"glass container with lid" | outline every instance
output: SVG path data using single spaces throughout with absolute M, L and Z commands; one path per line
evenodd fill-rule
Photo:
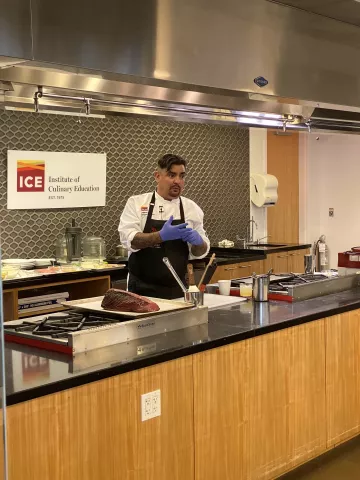
M 106 256 L 106 247 L 104 239 L 100 237 L 93 236 L 89 236 L 84 238 L 83 243 L 83 260 L 101 261 L 105 260 Z
M 63 264 L 67 263 L 67 244 L 65 235 L 59 235 L 56 240 L 55 250 L 56 252 L 56 261 L 61 264 Z

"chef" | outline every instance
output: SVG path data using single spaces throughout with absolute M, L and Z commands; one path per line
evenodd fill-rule
M 120 219 L 119 230 L 121 243 L 129 252 L 129 269 L 128 290 L 141 295 L 154 297 L 171 299 L 181 297 L 183 294 L 179 286 L 163 262 L 163 257 L 168 257 L 178 275 L 184 283 L 189 259 L 202 258 L 208 254 L 210 243 L 203 226 L 203 213 L 199 206 L 189 199 L 181 196 L 185 184 L 186 168 L 186 160 L 176 155 L 166 154 L 158 162 L 155 178 L 157 185 L 156 191 L 135 196 L 129 198 Z

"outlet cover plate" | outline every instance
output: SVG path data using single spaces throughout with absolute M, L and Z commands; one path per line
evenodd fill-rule
M 141 420 L 144 421 L 157 417 L 161 415 L 161 393 L 160 389 L 155 391 L 146 393 L 141 395 Z

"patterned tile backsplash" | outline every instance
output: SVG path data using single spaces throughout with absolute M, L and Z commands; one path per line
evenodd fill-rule
M 5 258 L 18 257 L 37 258 L 55 256 L 55 239 L 74 218 L 85 234 L 93 234 L 105 238 L 108 253 L 113 254 L 119 241 L 117 229 L 121 212 L 129 196 L 153 190 L 155 185 L 153 175 L 157 159 L 165 153 L 179 154 L 188 160 L 188 172 L 186 188 L 184 194 L 199 204 L 205 213 L 205 227 L 213 244 L 225 238 L 234 240 L 237 234 L 244 234 L 250 210 L 249 193 L 249 130 L 236 126 L 222 126 L 210 124 L 187 123 L 130 117 L 82 118 L 80 123 L 72 116 L 2 111 L 0 115 L 0 232 L 2 253 Z M 46 210 L 7 210 L 6 202 L 7 188 L 7 149 L 25 150 L 107 153 L 107 207 Z

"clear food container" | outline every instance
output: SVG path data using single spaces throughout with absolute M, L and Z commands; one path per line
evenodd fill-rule
M 101 262 L 105 260 L 106 256 L 106 251 L 105 240 L 100 237 L 90 236 L 84 238 L 83 243 L 83 261 L 89 261 L 93 262 L 96 261 Z
M 240 283 L 240 296 L 248 298 L 252 296 L 252 293 L 253 289 L 252 284 Z
M 58 263 L 62 264 L 66 264 L 67 262 L 67 243 L 65 235 L 61 235 L 57 237 L 55 249 L 56 249 L 56 259 Z

